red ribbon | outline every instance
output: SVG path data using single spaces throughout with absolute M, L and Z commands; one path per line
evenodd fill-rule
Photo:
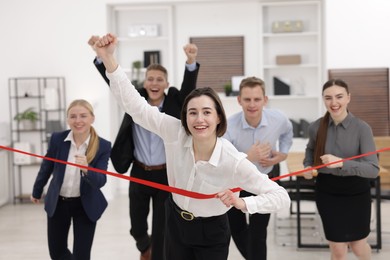
M 81 165 L 70 162 L 60 160 L 31 153 L 19 150 L 9 147 L 0 145 L 0 148 L 6 150 L 23 154 L 59 163 L 65 164 L 77 167 L 86 169 L 92 171 L 101 173 L 134 182 L 155 188 L 165 191 L 189 197 L 196 199 L 206 199 L 215 198 L 217 194 L 204 194 L 186 190 L 153 182 L 120 174 L 104 170 Z M 309 168 L 306 168 L 302 170 L 287 174 L 278 176 L 271 179 L 275 181 L 284 178 L 300 174 L 304 172 L 310 171 L 329 166 L 330 165 L 371 155 L 390 150 L 390 146 L 379 150 L 339 160 L 334 162 L 321 165 Z M 236 192 L 243 190 L 238 187 L 230 190 Z
M 335 164 L 342 162 L 359 158 L 371 155 L 390 150 L 390 147 L 386 147 L 378 150 L 362 154 L 346 158 L 335 161 L 330 163 L 319 165 L 314 167 L 306 168 L 302 170 L 297 171 L 292 173 L 287 174 L 272 178 L 272 180 L 276 181 L 277 180 L 288 177 L 298 175 L 305 172 L 310 171 L 311 171 L 326 167 L 330 165 Z

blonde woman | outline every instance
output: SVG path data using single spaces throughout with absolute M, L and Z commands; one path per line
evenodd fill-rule
M 106 175 L 81 168 L 47 160 L 43 160 L 34 184 L 31 199 L 32 203 L 39 203 L 42 196 L 44 187 L 47 183 L 50 177 L 52 177 L 45 199 L 45 209 L 47 213 L 48 233 L 48 246 L 51 259 L 80 259 L 85 260 L 89 259 L 97 221 L 101 216 L 107 206 L 107 202 L 100 190 L 106 183 Z M 52 134 L 46 155 L 47 157 L 70 162 L 81 165 L 106 170 L 111 150 L 111 143 L 99 137 L 92 126 L 95 118 L 91 104 L 85 100 L 74 100 L 67 109 L 67 120 L 70 130 Z M 72 253 L 68 248 L 67 242 L 71 222 L 73 222 L 74 240 Z

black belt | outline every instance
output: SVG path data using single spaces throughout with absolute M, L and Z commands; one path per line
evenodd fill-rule
M 172 207 L 184 220 L 191 221 L 197 219 L 201 219 L 201 217 L 195 217 L 193 214 L 193 213 L 183 210 L 178 206 L 176 204 L 173 200 L 171 196 L 169 196 L 169 200 Z
M 166 169 L 166 164 L 156 165 L 150 166 L 143 164 L 143 163 L 136 160 L 134 160 L 133 163 L 142 169 L 146 171 L 153 171 L 162 170 Z
M 59 196 L 59 199 L 63 201 L 73 201 L 78 200 L 81 198 L 79 197 L 67 197 Z
M 195 217 L 193 214 L 193 213 L 183 210 L 174 202 L 171 196 L 169 196 L 168 199 L 172 207 L 181 217 L 182 218 L 187 221 L 196 221 L 194 220 L 201 221 L 211 221 L 221 217 L 225 217 L 226 215 L 226 213 L 221 215 L 216 216 L 204 217 Z

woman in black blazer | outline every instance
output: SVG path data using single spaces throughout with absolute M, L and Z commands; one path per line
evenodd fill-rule
M 45 197 L 45 209 L 47 213 L 48 225 L 48 244 L 51 259 L 69 259 L 84 260 L 89 259 L 97 221 L 101 216 L 107 206 L 107 202 L 100 189 L 106 182 L 106 175 L 86 169 L 55 162 L 48 160 L 43 160 L 34 184 L 31 199 L 32 203 L 39 203 L 42 196 L 44 187 L 51 176 L 52 178 Z M 74 100 L 69 106 L 67 112 L 67 120 L 70 130 L 53 134 L 50 140 L 46 157 L 52 158 L 98 169 L 107 170 L 112 143 L 99 137 L 92 126 L 95 119 L 92 106 L 86 100 Z M 73 254 L 68 248 L 67 242 L 71 222 L 73 222 L 74 237 Z

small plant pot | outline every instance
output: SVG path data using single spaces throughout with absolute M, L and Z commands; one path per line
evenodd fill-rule
M 25 130 L 32 130 L 36 129 L 36 121 L 26 120 L 22 120 L 20 121 L 22 129 Z
M 230 96 L 232 92 L 232 85 L 229 83 L 224 85 L 225 94 L 226 96 Z

